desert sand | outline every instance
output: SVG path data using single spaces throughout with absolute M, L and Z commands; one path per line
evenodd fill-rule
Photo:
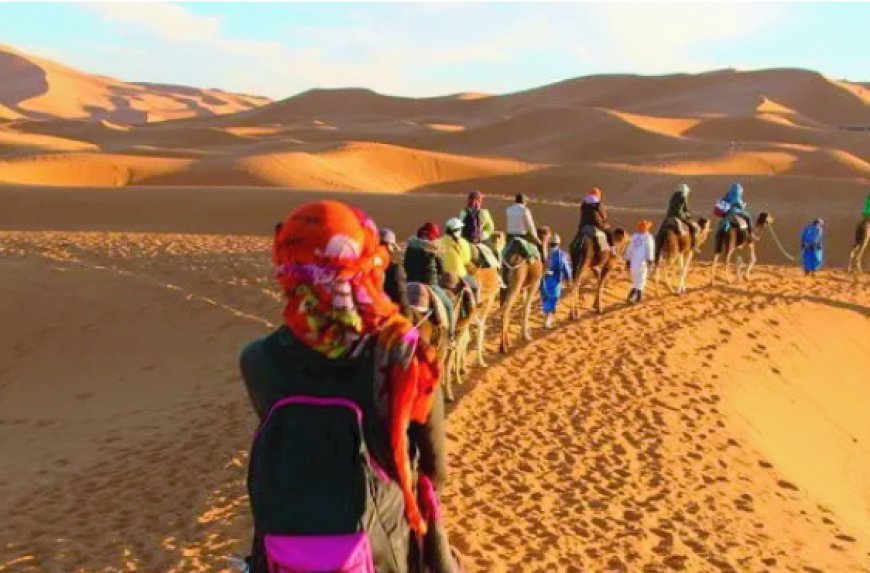
M 795 268 L 764 264 L 750 283 L 708 288 L 706 265 L 692 275 L 690 292 L 681 298 L 652 291 L 643 307 L 623 307 L 628 277 L 622 272 L 607 295 L 605 315 L 570 323 L 563 308 L 557 332 L 545 333 L 534 320 L 536 340 L 475 373 L 449 415 L 450 485 L 444 496 L 451 532 L 471 571 L 865 571 L 870 555 L 870 463 L 865 415 L 870 397 L 865 375 L 870 365 L 870 282 L 830 269 L 808 283 Z M 0 231 L 0 299 L 6 326 L 0 330 L 0 424 L 4 463 L 0 472 L 0 511 L 7 517 L 0 533 L 0 571 L 226 571 L 226 557 L 246 552 L 249 522 L 245 491 L 246 451 L 255 420 L 240 384 L 236 361 L 242 344 L 276 326 L 281 301 L 270 275 L 268 230 L 277 214 L 314 195 L 270 191 L 248 204 L 240 200 L 251 190 L 220 194 L 197 212 L 192 194 L 212 196 L 207 190 L 69 190 L 19 193 L 17 208 L 40 216 L 18 218 L 19 230 Z M 439 218 L 461 203 L 461 197 L 367 195 L 357 201 L 383 220 L 400 222 L 412 201 Z M 91 209 L 100 196 L 106 211 Z M 492 328 L 488 351 L 496 352 Z
M 615 223 L 631 229 L 639 216 L 659 219 L 674 184 L 687 181 L 696 213 L 705 216 L 732 179 L 744 182 L 753 211 L 769 210 L 788 254 L 795 254 L 798 231 L 814 216 L 827 218 L 828 269 L 808 281 L 766 234 L 759 248 L 760 266 L 751 282 L 708 287 L 708 244 L 681 298 L 652 288 L 644 305 L 626 308 L 627 274 L 620 269 L 605 297 L 606 313 L 569 321 L 563 305 L 555 332 L 544 332 L 536 315 L 533 341 L 497 358 L 493 323 L 489 335 L 490 369 L 475 371 L 448 415 L 451 480 L 443 498 L 451 535 L 470 571 L 713 572 L 867 572 L 870 565 L 870 384 L 870 280 L 842 271 L 870 176 L 870 92 L 865 84 L 835 81 L 805 70 L 729 71 L 656 77 L 606 76 L 583 78 L 508 95 L 466 94 L 419 100 L 386 96 L 365 90 L 316 90 L 273 103 L 247 96 L 116 82 L 5 49 L 0 54 L 0 425 L 0 572 L 226 572 L 227 558 L 247 552 L 250 523 L 245 492 L 246 452 L 256 423 L 239 378 L 236 359 L 243 344 L 277 326 L 282 302 L 270 272 L 269 233 L 276 221 L 301 201 L 330 196 L 361 206 L 404 239 L 426 218 L 442 221 L 458 212 L 469 189 L 482 189 L 500 227 L 512 193 L 529 192 L 537 219 L 569 238 L 577 226 L 577 201 L 590 185 L 602 186 Z M 14 91 L 40 75 L 49 83 L 36 92 Z M 121 107 L 99 107 L 121 93 L 132 98 Z

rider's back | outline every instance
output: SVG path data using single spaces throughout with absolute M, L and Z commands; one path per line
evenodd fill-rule
M 587 226 L 591 226 L 603 230 L 607 223 L 606 214 L 600 203 L 592 203 L 584 202 L 581 206 L 581 213 L 579 225 L 581 229 Z
M 404 265 L 407 282 L 417 282 L 429 285 L 438 285 L 442 267 L 439 251 L 440 247 L 438 241 L 429 241 L 413 237 L 409 241 L 404 257 Z
M 241 353 L 241 369 L 249 395 L 261 421 L 268 419 L 271 408 L 290 397 L 318 400 L 347 401 L 357 405 L 361 411 L 363 441 L 375 468 L 386 468 L 388 474 L 395 475 L 384 416 L 389 410 L 382 393 L 375 391 L 373 351 L 367 349 L 354 358 L 330 359 L 299 342 L 285 326 L 269 335 L 253 341 Z M 401 573 L 417 571 L 419 560 L 404 513 L 404 504 L 400 487 L 392 479 L 370 479 L 356 499 L 352 491 L 338 509 L 343 509 L 352 500 L 358 514 L 359 527 L 364 529 L 368 537 L 376 570 L 380 573 Z M 252 504 L 255 509 L 255 528 L 254 573 L 265 572 L 262 543 L 269 527 L 292 528 L 309 525 L 317 530 L 332 527 L 331 517 L 318 510 L 316 501 L 322 497 L 316 484 L 306 491 L 288 491 L 288 495 L 299 495 L 299 500 L 283 500 L 283 492 L 269 501 L 268 481 L 254 480 L 255 466 L 274 463 L 274 460 L 256 461 L 252 452 L 252 468 L 249 474 Z M 426 427 L 413 427 L 412 447 L 421 454 L 421 468 L 435 477 L 436 486 L 443 483 L 445 471 L 443 435 L 443 409 L 435 407 Z M 292 474 L 311 472 L 310 464 L 301 463 L 295 468 L 291 456 L 282 462 Z M 310 522 L 306 523 L 305 499 L 313 500 Z M 325 491 L 329 481 L 340 482 L 342 476 L 319 478 Z M 261 503 L 258 517 L 255 502 L 259 497 L 271 503 Z M 274 432 L 284 441 L 291 441 L 292 436 L 282 435 L 280 429 Z M 301 440 L 314 442 L 317 436 L 308 434 Z M 323 508 L 332 502 L 323 497 Z M 330 514 L 343 513 L 338 511 L 326 511 Z M 351 470 L 337 469 L 336 473 Z

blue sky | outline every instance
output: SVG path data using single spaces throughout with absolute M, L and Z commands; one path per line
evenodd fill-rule
M 0 3 L 0 42 L 90 72 L 127 80 L 184 84 L 261 94 L 280 99 L 314 87 L 366 87 L 394 95 L 425 96 L 470 91 L 505 93 L 581 75 L 604 73 L 658 74 L 734 68 L 798 67 L 814 69 L 834 78 L 870 82 L 870 4 L 864 3 L 418 3 L 30 3 Z

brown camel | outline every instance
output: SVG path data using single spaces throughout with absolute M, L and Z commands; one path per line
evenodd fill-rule
M 462 346 L 460 342 L 464 332 L 466 340 L 469 325 L 473 314 L 466 289 L 457 289 L 458 277 L 447 274 L 442 277 L 442 286 L 452 306 L 447 310 L 453 318 L 452 329 L 446 316 L 439 316 L 436 296 L 428 285 L 412 282 L 407 284 L 406 290 L 412 322 L 418 327 L 421 337 L 436 348 L 439 361 L 442 366 L 442 382 L 447 400 L 451 402 L 454 398 L 453 389 L 453 382 L 462 383 L 461 376 L 462 354 L 459 350 Z
M 501 266 L 487 267 L 479 249 L 473 247 L 477 269 L 473 276 L 480 286 L 479 301 L 469 328 L 467 340 L 471 340 L 470 326 L 475 327 L 476 357 L 477 366 L 486 367 L 487 365 L 484 359 L 484 346 L 487 322 L 491 314 L 497 305 L 501 291 Z M 505 244 L 505 235 L 501 232 L 495 232 L 487 245 L 497 258 L 504 248 Z M 462 345 L 461 369 L 464 374 L 467 370 L 467 344 Z
M 523 315 L 521 329 L 523 339 L 527 341 L 531 340 L 529 321 L 534 295 L 537 291 L 543 274 L 545 261 L 540 258 L 528 259 L 520 244 L 516 241 L 511 241 L 507 248 L 503 261 L 506 276 L 505 280 L 507 287 L 501 310 L 501 334 L 500 351 L 504 353 L 508 352 L 511 346 L 509 333 L 511 320 L 515 305 L 521 296 L 523 300 Z M 546 246 L 552 233 L 550 227 L 538 227 L 538 237 L 542 246 Z M 546 257 L 546 248 L 541 248 L 542 256 Z
M 758 217 L 755 227 L 755 233 L 751 234 L 745 230 L 739 229 L 737 225 L 732 223 L 727 233 L 721 226 L 717 229 L 715 236 L 715 251 L 712 264 L 711 275 L 711 285 L 716 285 L 717 266 L 720 255 L 724 255 L 725 277 L 727 282 L 731 282 L 729 271 L 731 258 L 738 251 L 747 250 L 749 254 L 749 263 L 744 273 L 741 264 L 737 269 L 737 280 L 748 279 L 754 266 L 757 261 L 755 245 L 760 239 L 760 231 L 769 225 L 773 223 L 773 216 L 766 212 L 761 212 Z
M 570 247 L 570 255 L 572 263 L 573 278 L 569 293 L 571 301 L 571 318 L 577 320 L 580 316 L 580 309 L 583 305 L 581 289 L 587 275 L 593 276 L 596 282 L 596 293 L 593 306 L 598 314 L 602 314 L 602 296 L 607 278 L 616 264 L 621 260 L 627 241 L 627 236 L 624 230 L 616 227 L 612 232 L 613 244 L 610 251 L 601 251 L 593 238 L 578 231 Z
M 686 292 L 686 279 L 696 250 L 700 249 L 707 239 L 710 231 L 710 220 L 700 217 L 694 247 L 690 233 L 680 235 L 672 224 L 666 224 L 667 220 L 662 224 L 656 237 L 656 252 L 654 277 L 657 282 L 661 271 L 664 282 L 672 293 L 680 294 Z M 678 263 L 679 281 L 674 285 L 670 272 L 674 262 Z
M 870 218 L 864 218 L 858 224 L 855 231 L 855 242 L 854 246 L 850 252 L 850 256 L 848 268 L 848 272 L 853 272 L 862 273 L 862 260 L 865 252 L 870 242 Z

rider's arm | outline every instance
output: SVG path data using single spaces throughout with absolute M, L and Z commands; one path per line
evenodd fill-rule
M 530 210 L 527 206 L 525 210 L 526 229 L 528 234 L 534 237 L 537 237 L 537 230 Z
M 488 209 L 481 209 L 481 233 L 484 240 L 488 239 L 495 231 L 495 227 L 493 219 L 491 213 Z

